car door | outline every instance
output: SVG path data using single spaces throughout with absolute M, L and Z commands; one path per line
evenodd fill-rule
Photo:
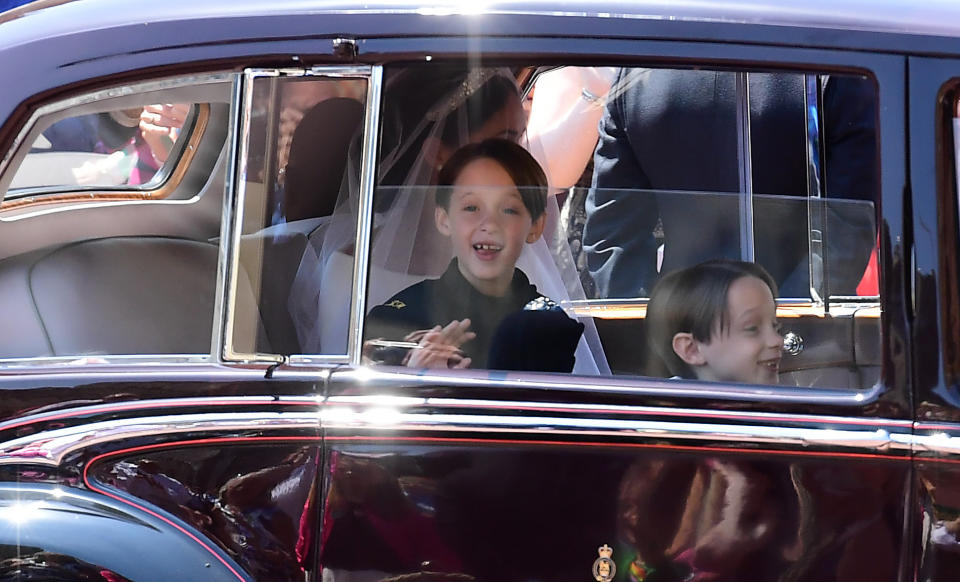
M 150 77 L 136 81 L 100 77 L 74 94 L 48 96 L 4 127 L 17 127 L 14 147 L 2 157 L 0 223 L 4 331 L 0 343 L 0 386 L 5 394 L 0 412 L 1 514 L 2 577 L 161 579 L 301 579 L 312 559 L 309 534 L 298 549 L 298 530 L 314 531 L 317 466 L 322 450 L 315 406 L 322 373 L 304 382 L 267 382 L 268 363 L 224 364 L 224 306 L 239 306 L 233 351 L 251 351 L 270 342 L 247 273 L 228 270 L 232 185 L 226 175 L 237 155 L 241 76 L 231 70 Z M 189 113 L 149 146 L 142 126 L 175 109 Z M 113 151 L 103 151 L 117 132 Z
M 734 76 L 740 117 L 730 135 L 739 184 L 724 199 L 733 212 L 739 258 L 751 260 L 765 243 L 749 225 L 771 220 L 804 222 L 808 294 L 781 302 L 777 314 L 805 347 L 796 356 L 784 355 L 780 386 L 699 382 L 644 376 L 643 296 L 586 297 L 565 303 L 568 313 L 595 327 L 613 373 L 571 374 L 491 370 L 436 370 L 370 365 L 362 321 L 370 308 L 418 279 L 415 272 L 386 270 L 369 250 L 386 229 L 385 214 L 402 194 L 373 179 L 375 143 L 365 141 L 352 159 L 361 167 L 347 245 L 317 251 L 341 255 L 322 266 L 344 274 L 311 282 L 343 287 L 346 273 L 352 273 L 353 293 L 315 292 L 307 302 L 316 312 L 337 314 L 317 320 L 343 349 L 331 360 L 321 350 L 287 358 L 272 372 L 276 378 L 311 376 L 319 363 L 336 362 L 319 409 L 324 445 L 317 559 L 324 578 L 351 580 L 419 576 L 425 579 L 572 580 L 592 575 L 597 579 L 902 579 L 912 570 L 910 378 L 903 352 L 911 344 L 906 325 L 903 204 L 905 179 L 903 58 L 894 56 L 738 45 L 579 40 L 577 64 L 707 70 Z M 809 183 L 846 168 L 836 163 L 824 170 L 811 162 L 825 147 L 823 88 L 844 75 L 870 81 L 876 133 L 869 146 L 879 161 L 875 208 L 880 275 L 873 297 L 834 295 L 809 263 L 829 260 L 831 199 L 819 200 Z M 803 166 L 812 168 L 799 214 L 777 214 L 749 184 L 752 175 L 750 82 L 763 74 L 791 74 L 805 89 Z M 499 49 L 483 53 L 484 65 L 552 67 L 569 63 L 570 43 L 546 38 L 534 43 L 504 40 Z M 466 38 L 431 43 L 430 61 L 465 71 L 463 90 L 443 106 L 457 108 L 489 73 L 471 73 L 478 66 L 459 56 L 477 50 Z M 378 114 L 367 109 L 366 135 L 384 137 L 393 101 L 386 90 Z M 403 61 L 371 68 L 370 104 L 379 101 L 379 84 L 398 70 L 417 66 Z M 636 196 L 666 196 L 687 205 L 698 203 L 688 192 L 637 187 Z M 389 38 L 368 45 L 375 54 L 389 54 Z M 538 54 L 536 59 L 508 49 L 513 45 Z M 706 191 L 702 203 L 723 192 Z
M 946 579 L 951 576 L 956 563 L 957 538 L 953 527 L 957 496 L 954 441 L 957 425 L 955 326 L 952 321 L 956 308 L 957 190 L 956 59 L 910 58 L 910 82 L 911 190 L 913 222 L 912 285 L 914 292 L 914 380 L 916 384 L 916 504 L 923 509 L 916 527 L 920 578 L 926 580 Z

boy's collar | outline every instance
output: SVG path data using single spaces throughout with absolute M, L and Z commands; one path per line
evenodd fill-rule
M 530 284 L 529 280 L 523 271 L 514 266 L 514 272 L 506 295 L 502 297 L 496 297 L 484 294 L 475 288 L 460 272 L 457 258 L 453 258 L 445 271 L 441 277 L 445 284 L 467 291 L 471 294 L 475 294 L 479 296 L 494 300 L 523 295 L 526 291 Z

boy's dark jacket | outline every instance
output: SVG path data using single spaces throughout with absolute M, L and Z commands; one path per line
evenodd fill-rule
M 365 339 L 403 340 L 408 333 L 467 318 L 471 320 L 470 330 L 476 333 L 476 338 L 464 344 L 460 349 L 472 359 L 471 368 L 570 372 L 573 367 L 576 347 L 583 330 L 583 324 L 573 320 L 557 308 L 542 310 L 523 310 L 530 302 L 543 297 L 520 270 L 516 268 L 507 294 L 502 297 L 491 297 L 478 292 L 462 275 L 455 258 L 439 279 L 422 281 L 399 292 L 384 304 L 374 307 L 366 318 Z M 399 363 L 386 356 L 385 363 Z

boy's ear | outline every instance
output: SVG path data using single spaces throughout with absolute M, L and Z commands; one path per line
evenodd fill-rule
M 545 223 L 546 215 L 545 213 L 533 222 L 530 230 L 526 238 L 526 243 L 533 243 L 540 239 L 545 228 Z
M 449 216 L 445 208 L 441 206 L 437 206 L 435 209 L 435 223 L 438 230 L 443 236 L 451 236 L 451 231 L 449 223 Z
M 693 337 L 692 333 L 686 332 L 679 332 L 674 335 L 672 341 L 672 347 L 677 356 L 687 364 L 691 366 L 697 366 L 704 365 L 706 361 L 699 347 L 699 342 Z

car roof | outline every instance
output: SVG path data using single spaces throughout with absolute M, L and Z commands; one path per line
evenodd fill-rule
M 151 4 L 146 11 L 143 4 L 126 0 L 39 0 L 0 14 L 0 23 L 28 18 L 36 23 L 63 31 L 79 31 L 94 21 L 103 26 L 121 26 L 136 23 L 146 24 L 166 20 L 185 20 L 215 17 L 238 17 L 326 13 L 357 14 L 477 15 L 490 14 L 559 15 L 607 18 L 748 24 L 960 37 L 960 2 L 953 0 L 807 0 L 800 2 L 777 0 L 638 0 L 625 1 L 595 0 L 560 1 L 556 0 L 490 1 L 439 0 L 420 2 L 382 0 L 360 4 L 354 0 L 216 0 L 170 0 Z M 49 12 L 51 17 L 35 18 Z

